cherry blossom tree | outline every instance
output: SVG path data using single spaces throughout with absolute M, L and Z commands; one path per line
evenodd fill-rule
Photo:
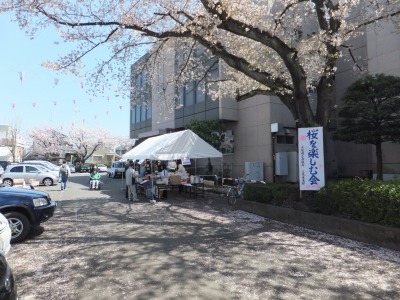
M 98 128 L 94 129 L 86 127 L 78 126 L 72 126 L 69 131 L 68 136 L 68 141 L 72 148 L 73 152 L 77 158 L 77 161 L 83 163 L 97 151 L 105 147 L 114 146 L 116 142 L 116 138 L 112 133 L 105 129 L 100 129 Z
M 63 133 L 51 127 L 33 128 L 29 134 L 33 152 L 44 156 L 49 159 L 55 156 L 60 157 L 66 153 L 70 153 L 77 157 L 77 161 L 83 163 L 98 150 L 100 150 L 106 147 L 114 147 L 120 138 L 115 137 L 112 133 L 105 129 L 99 128 L 91 128 L 75 126 L 69 128 L 68 133 Z
M 6 0 L 0 2 L 0 10 L 14 10 L 21 27 L 33 34 L 47 26 L 55 26 L 65 42 L 81 43 L 57 62 L 47 62 L 46 66 L 58 70 L 65 68 L 78 73 L 85 56 L 103 46 L 109 46 L 111 55 L 99 64 L 96 74 L 88 77 L 98 80 L 109 73 L 129 81 L 124 85 L 127 90 L 130 86 L 130 78 L 124 74 L 127 66 L 143 55 L 143 50 L 148 53 L 143 65 L 143 71 L 151 71 L 167 51 L 180 57 L 180 63 L 173 79 L 183 82 L 194 78 L 207 84 L 217 84 L 214 96 L 230 95 L 240 101 L 258 94 L 276 95 L 288 108 L 300 126 L 328 125 L 335 104 L 334 89 L 337 61 L 346 54 L 357 65 L 357 59 L 352 53 L 351 39 L 387 21 L 398 25 L 400 10 L 400 0 L 174 0 L 138 0 L 134 1 L 114 0 L 97 2 L 93 1 L 41 0 Z M 223 62 L 224 78 L 216 80 L 205 80 L 216 61 Z M 310 90 L 316 94 L 315 110 L 310 103 Z M 198 52 L 203 48 L 205 55 Z
M 136 139 L 132 139 L 128 137 L 123 136 L 117 137 L 116 138 L 116 144 L 120 150 L 128 151 L 132 149 L 135 145 L 136 141 Z
M 61 154 L 68 145 L 67 136 L 63 134 L 54 128 L 49 126 L 43 127 L 36 127 L 31 130 L 28 134 L 30 140 L 31 148 L 32 152 L 36 154 L 42 155 L 49 160 L 53 157 L 60 157 Z

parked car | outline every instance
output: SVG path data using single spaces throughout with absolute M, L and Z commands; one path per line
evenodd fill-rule
M 18 299 L 16 286 L 14 282 L 14 277 L 9 265 L 5 257 L 9 251 L 11 247 L 11 237 L 12 235 L 10 226 L 8 220 L 4 215 L 0 213 L 0 299 L 10 300 L 14 300 Z
M 11 165 L 11 162 L 2 160 L 1 162 L 0 160 L 0 166 L 5 170 L 10 163 Z
M 98 164 L 97 166 L 98 172 L 107 172 L 107 166 L 103 164 Z
M 72 173 L 76 173 L 76 170 L 75 165 L 74 165 L 71 163 L 68 164 L 71 174 Z
M 79 172 L 83 173 L 85 172 L 89 173 L 90 171 L 90 165 L 85 163 L 86 164 L 82 164 L 81 167 L 81 171 Z
M 0 213 L 0 255 L 7 255 L 11 247 L 10 243 L 11 239 L 11 229 L 9 223 L 7 219 L 4 215 Z
M 1 253 L 0 255 L 0 299 L 5 300 L 17 300 L 18 298 L 17 292 L 17 288 L 15 284 L 14 277 L 11 269 L 5 257 Z
M 51 173 L 58 178 L 59 176 L 59 169 L 54 169 L 50 168 L 47 166 L 43 164 L 37 163 L 39 164 L 31 163 L 19 163 L 16 165 L 23 165 L 21 164 L 35 166 L 45 172 L 49 172 Z
M 119 162 L 113 162 L 110 169 L 107 171 L 108 175 L 108 177 L 116 178 L 117 177 L 125 176 L 125 167 L 124 162 L 123 162 L 117 161 Z
M 54 213 L 57 204 L 51 201 L 51 198 L 47 192 L 32 189 L 28 189 L 7 187 L 0 185 L 0 212 L 7 218 L 11 231 L 11 243 L 15 243 L 20 242 L 27 238 L 33 228 L 38 226 L 52 217 Z
M 23 163 L 33 164 L 37 165 L 41 165 L 45 167 L 50 170 L 55 171 L 59 171 L 59 166 L 57 166 L 52 163 L 51 162 L 38 160 L 38 161 L 33 160 L 31 161 L 24 161 Z
M 14 165 L 9 165 L 2 175 L 0 177 L 2 180 L 3 184 L 9 186 L 13 186 L 15 179 L 23 179 L 27 185 L 30 180 L 37 180 L 41 184 L 48 186 L 55 185 L 53 184 L 58 184 L 58 176 L 54 175 L 52 172 L 46 171 L 38 166 L 27 164 L 18 164 Z

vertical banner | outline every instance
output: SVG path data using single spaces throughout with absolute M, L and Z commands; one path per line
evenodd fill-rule
M 299 172 L 300 190 L 319 190 L 325 186 L 324 154 L 323 143 L 323 127 L 311 127 L 309 128 L 298 128 Z

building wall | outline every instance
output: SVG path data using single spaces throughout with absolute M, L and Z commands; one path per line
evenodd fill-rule
M 149 136 L 160 134 L 167 128 L 177 129 L 185 127 L 192 119 L 205 120 L 219 119 L 224 121 L 227 130 L 232 130 L 234 134 L 234 153 L 223 155 L 223 169 L 229 170 L 230 176 L 240 176 L 244 174 L 245 162 L 262 161 L 264 165 L 264 176 L 267 181 L 286 181 L 286 176 L 274 176 L 274 154 L 278 152 L 288 152 L 297 151 L 297 136 L 296 125 L 290 112 L 280 101 L 277 97 L 260 95 L 240 102 L 228 97 L 223 97 L 217 101 L 207 100 L 193 105 L 167 111 L 161 107 L 167 103 L 173 105 L 175 89 L 172 83 L 165 88 L 166 92 L 162 95 L 155 91 L 160 88 L 153 86 L 153 113 L 151 123 L 136 124 L 136 128 L 130 138 L 138 137 L 138 133 Z M 365 34 L 352 40 L 353 52 L 354 57 L 361 58 L 358 63 L 371 74 L 378 73 L 383 73 L 400 76 L 400 44 L 399 31 L 391 24 L 385 24 L 379 33 L 368 29 Z M 358 145 L 351 143 L 330 140 L 326 146 L 328 175 L 343 177 L 364 176 L 371 170 L 375 172 L 375 147 L 368 145 Z M 354 72 L 352 63 L 344 58 L 338 61 L 338 68 L 336 76 L 336 98 L 339 105 L 346 90 L 353 82 L 362 77 L 366 73 Z M 400 145 L 387 143 L 384 147 L 384 173 L 400 173 L 400 167 L 398 155 L 400 151 Z M 285 137 L 294 137 L 294 144 L 278 144 L 276 139 L 272 140 L 271 123 L 278 123 L 282 125 L 283 131 L 276 134 Z M 174 73 L 173 55 L 166 58 L 166 64 L 158 71 L 166 77 Z M 331 129 L 327 134 L 331 135 L 337 126 L 337 122 L 333 122 Z M 219 77 L 223 79 L 223 68 L 219 66 Z M 160 101 L 168 101 L 160 104 Z M 220 165 L 215 168 L 220 169 Z
M 382 25 L 381 30 L 377 31 L 371 27 L 366 30 L 365 34 L 351 41 L 354 48 L 353 52 L 355 57 L 362 57 L 363 59 L 358 61 L 369 74 L 385 73 L 389 75 L 400 76 L 400 36 L 399 31 L 391 22 L 387 22 Z M 353 143 L 337 141 L 335 150 L 337 154 L 338 168 L 338 175 L 343 177 L 354 176 L 363 176 L 370 170 L 376 173 L 376 163 L 375 146 L 371 145 L 356 145 Z M 337 100 L 339 104 L 347 88 L 355 81 L 365 75 L 365 73 L 355 72 L 350 64 L 343 59 L 339 61 L 338 70 L 336 77 L 336 88 Z M 400 148 L 400 144 L 385 143 L 383 146 L 383 172 L 389 174 L 400 173 L 400 160 L 398 155 Z

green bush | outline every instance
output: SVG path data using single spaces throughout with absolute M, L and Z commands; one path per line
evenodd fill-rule
M 284 201 L 288 199 L 288 197 L 294 194 L 298 193 L 298 189 L 297 185 L 289 184 L 248 184 L 245 186 L 244 197 L 246 200 L 259 202 L 271 204 L 281 206 Z
M 317 193 L 313 202 L 314 207 L 314 211 L 319 211 L 323 213 L 336 214 L 348 218 L 373 223 L 377 223 L 394 226 L 400 226 L 400 183 L 396 182 L 388 182 L 376 181 L 367 179 L 363 180 L 357 179 L 348 179 L 329 184 Z M 328 203 L 330 202 L 332 210 L 328 212 L 326 209 Z
M 256 184 L 248 184 L 245 186 L 244 193 L 244 199 L 246 200 L 259 202 L 266 203 L 272 203 L 273 198 L 271 189 L 268 188 L 268 185 Z
M 303 196 L 302 201 L 310 211 L 329 215 L 333 215 L 371 223 L 378 223 L 384 225 L 400 227 L 400 182 L 396 181 L 387 182 L 364 179 L 346 179 L 333 182 L 328 182 L 327 186 L 317 192 L 303 192 Z M 244 193 L 244 198 L 250 201 L 254 201 L 281 206 L 284 201 L 292 196 L 296 199 L 299 192 L 297 185 L 289 184 L 247 184 Z

